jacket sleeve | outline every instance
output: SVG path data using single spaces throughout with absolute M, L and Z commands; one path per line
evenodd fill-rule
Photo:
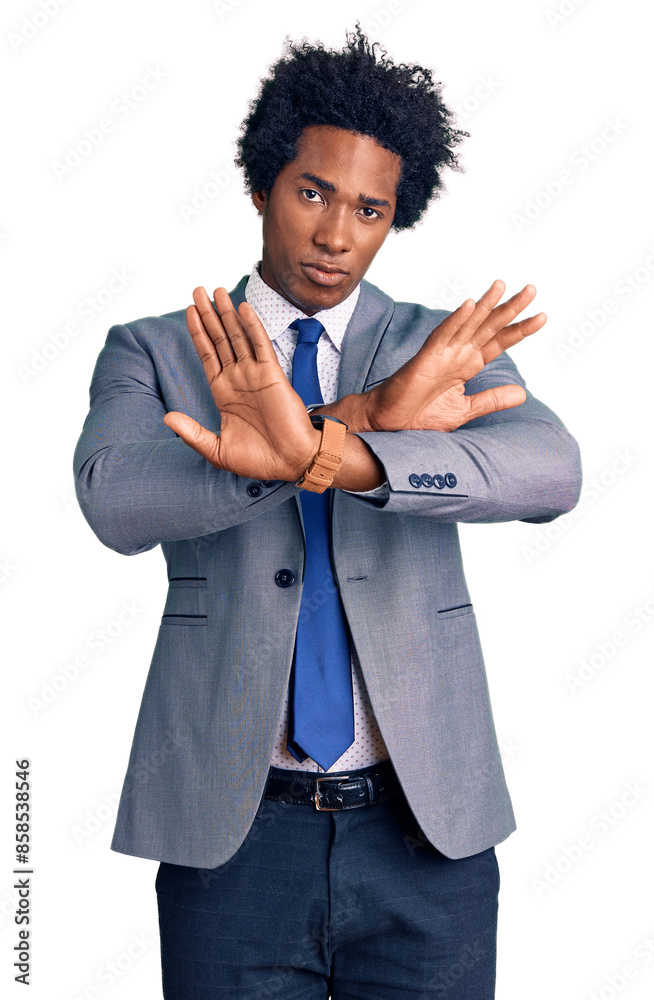
M 493 522 L 520 520 L 538 523 L 550 521 L 574 508 L 579 499 L 582 482 L 580 455 L 577 443 L 557 416 L 529 392 L 513 361 L 504 352 L 466 384 L 466 395 L 512 382 L 521 385 L 528 394 L 522 405 L 471 420 L 453 432 L 410 430 L 387 432 L 358 432 L 384 466 L 389 486 L 387 501 L 360 499 L 382 510 L 435 518 L 442 521 Z
M 215 468 L 163 423 L 164 414 L 173 407 L 165 405 L 153 359 L 128 325 L 113 325 L 96 363 L 90 389 L 90 408 L 73 456 L 76 495 L 84 516 L 98 538 L 110 548 L 127 556 L 145 551 L 160 543 L 209 534 L 253 518 L 300 491 L 292 482 L 276 481 L 267 485 Z M 219 429 L 219 414 L 216 409 L 217 425 L 212 429 Z

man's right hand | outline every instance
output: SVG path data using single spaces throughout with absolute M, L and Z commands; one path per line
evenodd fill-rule
M 431 332 L 417 354 L 381 384 L 361 394 L 351 394 L 334 403 L 318 408 L 316 412 L 330 412 L 346 421 L 351 431 L 391 431 L 409 429 L 450 431 L 479 416 L 519 405 L 526 399 L 525 390 L 513 383 L 465 396 L 465 383 L 502 352 L 538 330 L 545 324 L 547 318 L 544 312 L 511 324 L 513 319 L 529 305 L 537 293 L 534 285 L 528 285 L 502 305 L 497 305 L 505 290 L 505 283 L 497 279 L 477 303 L 469 298 Z

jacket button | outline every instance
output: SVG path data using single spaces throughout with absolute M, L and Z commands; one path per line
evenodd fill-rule
M 409 482 L 414 488 L 418 488 L 422 485 L 422 481 L 421 477 L 414 473 L 409 476 Z
M 285 569 L 278 570 L 275 576 L 275 582 L 279 587 L 284 588 L 291 586 L 295 580 L 295 574 L 289 569 Z
M 425 473 L 420 477 L 422 482 L 424 486 L 429 487 L 433 486 L 433 478 L 429 474 Z
M 275 480 L 262 480 L 261 483 L 263 487 L 268 488 L 269 488 L 275 485 L 277 481 Z
M 257 497 L 261 495 L 262 491 L 262 487 L 260 483 L 256 482 L 252 482 L 248 484 L 246 491 L 250 497 Z
M 434 483 L 437 489 L 443 489 L 445 485 L 445 480 L 443 476 L 439 474 L 435 474 L 433 478 Z
M 457 479 L 455 475 L 450 472 L 445 475 L 445 482 L 448 487 L 453 488 L 457 485 Z

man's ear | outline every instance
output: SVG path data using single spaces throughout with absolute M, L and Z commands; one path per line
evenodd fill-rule
M 267 200 L 265 190 L 259 190 L 261 191 L 251 192 L 251 199 L 255 207 L 260 214 L 262 214 Z

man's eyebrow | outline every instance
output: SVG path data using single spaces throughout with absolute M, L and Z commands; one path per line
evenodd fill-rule
M 376 198 L 362 194 L 359 194 L 359 201 L 360 201 L 367 206 L 375 206 L 391 208 L 391 204 L 386 200 Z
M 306 172 L 299 175 L 299 177 L 313 182 L 319 188 L 332 192 L 337 192 L 336 186 L 330 182 L 310 173 Z M 376 198 L 359 193 L 359 201 L 368 206 L 375 206 L 392 208 L 391 204 L 386 200 Z
M 312 181 L 319 188 L 333 192 L 338 191 L 335 185 L 317 176 L 307 172 L 298 175 L 298 177 Z

